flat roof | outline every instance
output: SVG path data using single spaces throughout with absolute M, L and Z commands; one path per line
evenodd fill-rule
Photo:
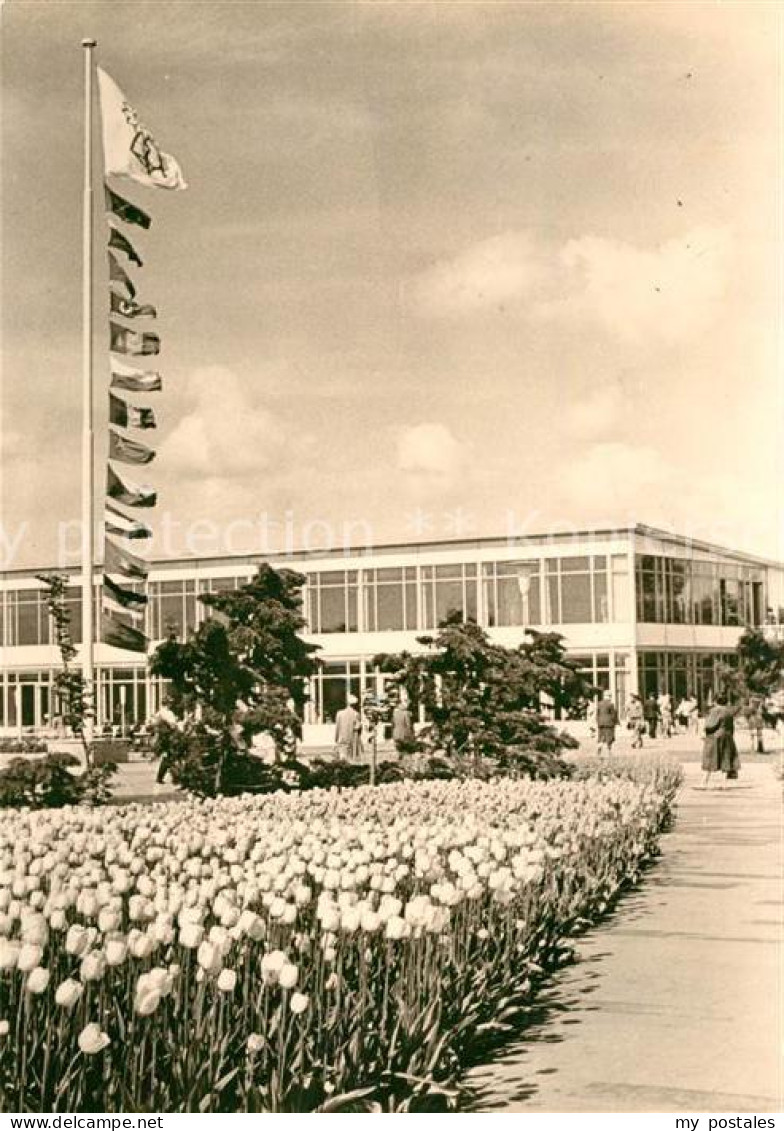
M 512 548 L 529 545 L 556 545 L 590 539 L 605 539 L 623 537 L 644 537 L 757 565 L 784 569 L 784 562 L 778 561 L 642 524 L 637 525 L 566 531 L 557 531 L 462 539 L 445 539 L 389 543 L 352 547 L 284 550 L 266 553 L 260 552 L 200 557 L 196 555 L 187 557 L 147 559 L 151 569 L 175 569 L 224 567 L 232 564 L 255 565 L 265 561 L 280 563 L 323 559 L 358 558 L 408 552 L 418 553 L 430 550 L 460 550 L 473 551 L 497 547 Z M 80 573 L 79 565 L 57 567 L 49 565 L 0 571 L 0 579 L 20 578 L 53 571 L 70 575 Z

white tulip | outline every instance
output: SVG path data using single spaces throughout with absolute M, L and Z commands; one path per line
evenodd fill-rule
M 122 965 L 126 958 L 128 953 L 128 945 L 126 939 L 122 937 L 108 939 L 105 944 L 105 951 L 107 964 L 114 967 Z
M 287 989 L 291 989 L 297 984 L 298 976 L 298 969 L 296 965 L 287 962 L 280 970 L 278 976 L 278 981 L 281 988 Z
M 219 990 L 225 993 L 230 993 L 234 991 L 237 980 L 237 974 L 233 969 L 223 968 L 220 973 L 217 980 L 217 985 Z
M 201 924 L 187 921 L 180 926 L 179 939 L 180 945 L 188 949 L 194 949 L 198 948 L 202 941 L 204 936 L 204 930 Z
M 57 988 L 55 995 L 55 1001 L 57 1005 L 66 1008 L 72 1008 L 82 995 L 84 988 L 81 983 L 73 979 L 65 979 Z
M 81 1032 L 78 1039 L 78 1044 L 81 1051 L 87 1055 L 94 1055 L 100 1052 L 110 1044 L 110 1039 L 106 1033 L 102 1031 L 97 1023 L 89 1023 Z
M 36 943 L 23 942 L 19 952 L 16 965 L 20 972 L 28 973 L 39 966 L 43 953 L 43 947 Z
M 69 929 L 66 937 L 65 948 L 68 953 L 78 957 L 84 955 L 90 946 L 91 940 L 90 934 L 86 928 L 77 924 L 73 924 Z
M 286 956 L 281 950 L 275 950 L 264 955 L 261 961 L 261 972 L 264 981 L 268 983 L 273 984 L 277 982 L 280 971 L 287 962 Z
M 44 993 L 48 987 L 51 975 L 49 970 L 40 966 L 38 966 L 29 972 L 25 987 L 28 993 L 38 995 Z
M 100 980 L 104 975 L 106 968 L 106 958 L 103 952 L 99 950 L 94 950 L 86 954 L 81 963 L 80 968 L 80 977 L 83 982 L 96 981 Z
M 289 1005 L 292 1013 L 297 1014 L 301 1014 L 309 1007 L 309 999 L 308 995 L 298 992 L 292 995 Z
M 220 949 L 216 944 L 208 941 L 203 941 L 198 948 L 197 955 L 197 960 L 200 967 L 209 973 L 216 973 L 221 967 L 222 961 L 222 957 Z

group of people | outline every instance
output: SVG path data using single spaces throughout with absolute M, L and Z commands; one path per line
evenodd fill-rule
M 642 748 L 644 735 L 654 740 L 658 736 L 669 738 L 678 733 L 699 734 L 699 705 L 695 696 L 689 695 L 682 698 L 674 709 L 672 697 L 666 692 L 659 695 L 651 694 L 644 699 L 633 693 L 626 713 L 627 726 L 633 733 L 632 747 Z
M 670 738 L 677 734 L 699 735 L 701 718 L 698 701 L 693 695 L 685 695 L 674 710 L 672 698 L 667 692 L 657 696 L 652 693 L 644 698 L 632 693 L 625 714 L 626 727 L 632 734 L 632 748 L 642 748 L 644 738 Z M 765 753 L 763 735 L 765 722 L 762 699 L 753 699 L 743 706 L 730 708 L 724 696 L 717 695 L 704 721 L 703 733 L 706 739 L 712 738 L 715 721 L 715 709 L 721 708 L 723 729 L 727 730 L 726 718 L 742 714 L 745 719 L 750 738 L 752 752 Z M 620 717 L 608 690 L 603 697 L 589 705 L 587 716 L 591 733 L 596 735 L 599 754 L 610 750 L 615 740 L 615 730 L 620 724 Z
M 764 718 L 763 701 L 754 699 L 744 705 L 729 706 L 726 695 L 717 693 L 705 717 L 703 728 L 702 768 L 705 774 L 704 787 L 708 789 L 713 773 L 723 773 L 726 781 L 737 780 L 740 766 L 739 752 L 735 739 L 735 719 L 740 713 L 745 717 L 754 753 L 764 753 L 763 736 Z M 626 722 L 633 735 L 632 747 L 641 749 L 645 733 L 653 739 L 659 732 L 664 738 L 676 733 L 675 726 L 685 733 L 699 734 L 700 715 L 697 700 L 692 696 L 683 697 L 673 716 L 670 695 L 641 697 L 633 693 L 626 712 Z M 610 754 L 615 740 L 615 732 L 620 721 L 617 709 L 609 691 L 590 706 L 589 717 L 596 733 L 598 754 Z
M 335 723 L 335 743 L 337 756 L 341 761 L 360 762 L 363 755 L 363 720 L 358 708 L 358 698 L 349 694 L 346 707 L 337 712 Z M 391 737 L 398 753 L 402 752 L 414 738 L 415 734 L 411 712 L 407 704 L 401 700 L 393 708 L 391 719 Z
M 652 693 L 644 698 L 636 694 L 632 694 L 625 714 L 626 726 L 632 733 L 632 748 L 642 748 L 644 736 L 654 739 L 658 736 L 668 738 L 680 733 L 698 734 L 700 717 L 698 700 L 692 695 L 684 696 L 674 708 L 672 697 L 667 692 L 657 695 Z M 601 746 L 608 745 L 601 742 L 599 714 L 607 718 L 611 713 L 602 704 L 610 703 L 615 711 L 615 720 L 612 724 L 614 742 L 614 729 L 620 724 L 620 718 L 611 701 L 610 693 L 606 692 L 600 701 L 590 704 L 587 715 L 591 730 L 595 729 Z M 610 725 L 608 717 L 605 728 Z

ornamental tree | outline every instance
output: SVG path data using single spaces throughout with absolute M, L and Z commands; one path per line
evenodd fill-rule
M 561 711 L 575 707 L 592 693 L 591 685 L 581 676 L 576 666 L 566 658 L 561 637 L 553 633 L 541 634 L 529 629 L 524 643 L 512 649 L 491 642 L 486 632 L 473 621 L 462 622 L 459 614 L 450 615 L 436 634 L 416 638 L 426 651 L 421 654 L 378 655 L 374 661 L 379 667 L 394 674 L 414 707 L 423 706 L 429 722 L 425 737 L 447 755 L 471 754 L 507 758 L 516 751 L 532 750 L 553 753 L 576 745 L 575 741 L 549 724 L 541 712 L 545 700 Z
M 73 665 L 77 655 L 77 649 L 73 643 L 70 624 L 70 613 L 66 606 L 65 596 L 68 580 L 65 575 L 36 575 L 46 588 L 45 602 L 54 628 L 55 641 L 60 653 L 62 667 L 55 674 L 53 680 L 54 696 L 64 724 L 81 744 L 86 766 L 90 768 L 92 761 L 91 748 L 87 738 L 87 724 L 93 713 L 89 692 L 81 671 Z
M 733 665 L 721 665 L 719 669 L 719 682 L 727 694 L 734 700 L 747 701 L 755 698 L 765 699 L 781 688 L 784 677 L 784 642 L 766 638 L 762 632 L 756 629 L 747 628 L 741 636 L 736 647 L 736 659 Z
M 171 681 L 167 702 L 174 718 L 157 721 L 155 748 L 169 761 L 176 780 L 203 793 L 222 793 L 249 786 L 247 757 L 254 735 L 267 734 L 273 739 L 278 756 L 293 754 L 301 728 L 299 715 L 307 697 L 306 681 L 318 666 L 312 654 L 318 649 L 303 640 L 302 591 L 305 578 L 292 570 L 276 570 L 264 562 L 253 579 L 238 590 L 199 595 L 213 615 L 183 642 L 172 633 L 151 656 L 150 671 Z

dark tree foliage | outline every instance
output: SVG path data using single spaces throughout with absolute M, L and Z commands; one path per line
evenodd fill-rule
M 373 662 L 396 675 L 414 707 L 423 706 L 430 724 L 426 737 L 433 747 L 451 757 L 471 755 L 513 760 L 527 750 L 553 754 L 576 745 L 573 739 L 551 726 L 542 714 L 543 700 L 560 711 L 573 709 L 591 694 L 592 688 L 565 657 L 561 636 L 530 631 L 520 647 L 508 649 L 490 641 L 484 630 L 472 621 L 464 622 L 457 613 L 446 619 L 436 635 L 416 638 L 428 650 L 423 654 L 378 655 Z
M 212 610 L 212 616 L 185 642 L 171 636 L 159 646 L 151 658 L 150 671 L 170 681 L 169 705 L 179 725 L 158 724 L 155 743 L 157 752 L 170 761 L 176 781 L 200 793 L 209 794 L 252 788 L 256 768 L 247 757 L 254 735 L 270 735 L 279 753 L 292 755 L 301 729 L 298 715 L 307 698 L 306 679 L 316 670 L 315 647 L 303 641 L 302 590 L 304 576 L 289 570 L 277 571 L 265 563 L 249 583 L 237 590 L 201 595 L 200 600 Z
M 734 701 L 763 700 L 781 688 L 784 675 L 784 643 L 769 639 L 757 629 L 746 629 L 740 638 L 736 647 L 736 661 L 733 666 L 721 665 L 719 672 L 719 682 L 724 692 Z

